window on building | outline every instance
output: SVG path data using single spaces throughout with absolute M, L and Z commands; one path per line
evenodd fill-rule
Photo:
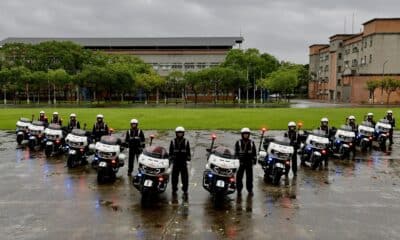
M 369 63 L 372 63 L 372 53 L 369 57 Z
M 160 64 L 160 69 L 162 70 L 166 70 L 164 71 L 169 70 L 173 67 L 172 66 L 171 64 Z
M 326 65 L 324 71 L 327 72 L 329 71 L 329 69 L 328 65 Z
M 371 48 L 373 44 L 373 40 L 371 36 L 370 41 L 370 46 Z
M 217 62 L 211 62 L 213 63 L 209 63 L 210 68 L 211 67 L 218 66 L 221 64 Z
M 368 57 L 364 56 L 364 64 L 367 64 L 367 58 Z
M 198 69 L 202 69 L 206 67 L 206 63 L 197 63 L 196 66 Z
M 183 67 L 182 63 L 173 63 L 172 65 L 172 69 L 182 69 Z
M 150 63 L 149 62 L 150 66 L 151 64 L 154 70 L 158 70 L 159 66 L 158 67 L 158 63 Z
M 342 67 L 340 66 L 337 67 L 337 72 L 340 73 L 342 72 Z
M 337 85 L 340 86 L 341 84 L 341 79 L 337 79 Z
M 348 68 L 349 66 L 349 61 L 345 61 L 344 64 L 345 64 L 345 68 Z
M 352 67 L 356 67 L 358 64 L 358 63 L 357 59 L 353 59 L 352 62 Z
M 342 58 L 342 53 L 339 53 L 338 55 L 338 59 L 341 60 Z
M 194 69 L 195 68 L 195 64 L 193 63 L 185 63 L 184 65 L 185 69 Z

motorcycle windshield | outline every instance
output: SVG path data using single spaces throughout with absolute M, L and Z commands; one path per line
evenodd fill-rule
M 145 148 L 143 152 L 143 154 L 149 157 L 157 158 L 161 159 L 165 159 L 168 158 L 168 154 L 167 150 L 163 147 L 159 146 L 150 146 L 146 148 Z
M 113 136 L 103 136 L 102 138 L 101 136 L 101 140 L 100 142 L 104 144 L 111 145 L 118 145 L 118 139 Z
M 219 157 L 227 159 L 235 159 L 235 157 L 233 152 L 234 151 L 226 147 L 218 146 L 220 147 L 218 147 L 213 150 L 213 154 Z
M 79 129 L 73 129 L 72 132 L 73 135 L 78 136 L 86 136 L 86 131 Z
M 57 124 L 51 124 L 47 127 L 50 129 L 55 130 L 60 130 L 61 128 L 61 126 Z
M 338 139 L 339 140 L 343 142 L 353 142 L 354 140 L 354 138 L 345 136 L 339 136 Z

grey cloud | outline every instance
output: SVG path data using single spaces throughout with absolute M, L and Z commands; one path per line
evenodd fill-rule
M 310 44 L 327 42 L 329 36 L 344 32 L 344 19 L 347 18 L 347 33 L 351 32 L 351 19 L 354 11 L 356 18 L 354 28 L 357 33 L 360 29 L 362 23 L 372 18 L 379 17 L 396 17 L 397 11 L 400 7 L 400 2 L 394 0 L 380 1 L 372 0 L 356 1 L 340 0 L 332 1 L 310 0 L 283 0 L 277 1 L 263 0 L 123 0 L 1 0 L 0 4 L 0 38 L 15 36 L 24 37 L 44 36 L 57 37 L 104 37 L 193 36 L 238 35 L 242 33 L 245 38 L 244 47 L 255 47 L 275 55 L 280 59 L 306 63 L 308 59 L 308 48 Z

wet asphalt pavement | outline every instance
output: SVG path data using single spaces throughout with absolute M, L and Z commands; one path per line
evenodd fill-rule
M 30 153 L 27 149 L 16 149 L 14 134 L 0 131 L 0 239 L 256 239 L 400 239 L 400 151 L 398 143 L 393 146 L 393 151 L 385 153 L 374 151 L 369 154 L 358 154 L 355 160 L 334 160 L 330 162 L 329 170 L 312 171 L 305 168 L 300 168 L 297 179 L 282 180 L 279 187 L 267 185 L 262 180 L 263 173 L 259 165 L 255 166 L 254 197 L 248 197 L 245 190 L 241 199 L 237 199 L 236 194 L 230 195 L 223 209 L 214 209 L 209 194 L 201 187 L 202 175 L 205 163 L 205 148 L 209 146 L 210 132 L 193 131 L 187 134 L 192 146 L 193 156 L 190 176 L 189 199 L 187 203 L 183 202 L 180 191 L 177 199 L 172 199 L 170 184 L 166 193 L 160 195 L 149 207 L 143 209 L 140 203 L 140 194 L 132 185 L 130 179 L 126 176 L 127 166 L 120 169 L 117 181 L 113 184 L 99 186 L 96 181 L 96 171 L 88 166 L 70 170 L 65 165 L 65 156 L 48 158 L 41 152 Z M 227 132 L 218 132 L 217 145 L 232 146 L 238 137 L 237 133 Z M 172 134 L 160 132 L 153 143 L 167 147 Z M 399 135 L 395 135 L 395 142 L 400 142 Z M 147 136 L 152 132 L 145 132 Z

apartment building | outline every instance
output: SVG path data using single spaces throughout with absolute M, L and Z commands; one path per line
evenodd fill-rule
M 370 102 L 372 97 L 370 93 L 366 88 L 366 82 L 369 80 L 380 79 L 384 77 L 389 77 L 400 79 L 400 18 L 377 18 L 363 23 L 363 32 L 355 34 L 338 34 L 334 35 L 329 38 L 329 44 L 314 44 L 309 47 L 309 56 L 310 72 L 312 80 L 309 83 L 309 98 L 333 102 L 360 103 L 365 103 Z M 386 95 L 377 89 L 374 94 L 376 102 L 380 102 L 386 99 Z M 390 102 L 395 103 L 400 102 L 400 94 L 394 93 L 391 97 Z

